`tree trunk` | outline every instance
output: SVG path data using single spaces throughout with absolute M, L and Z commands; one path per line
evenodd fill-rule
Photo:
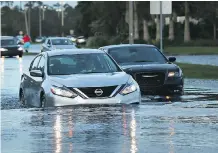
M 160 24 L 159 15 L 157 15 L 156 18 L 156 41 L 160 41 Z
M 184 34 L 184 42 L 189 42 L 191 40 L 190 36 L 190 32 L 189 17 L 189 6 L 187 1 L 185 1 L 185 19 Z
M 213 26 L 214 32 L 213 37 L 214 35 L 214 40 L 216 40 L 216 23 L 214 23 Z
M 30 37 L 31 35 L 31 8 L 29 6 L 28 13 L 28 28 L 29 32 L 28 33 Z
M 172 41 L 173 39 L 174 41 L 174 26 L 173 13 L 170 17 L 169 26 L 169 35 L 168 39 Z
M 26 33 L 29 35 L 28 23 L 27 18 L 27 10 L 25 10 L 24 13 L 25 17 L 25 21 Z
M 136 1 L 132 2 L 134 3 L 134 39 L 139 39 L 138 25 L 138 21 L 137 8 L 137 2 Z
M 143 38 L 147 43 L 149 41 L 150 37 L 148 28 L 148 24 L 146 19 L 144 19 L 143 22 Z
M 126 4 L 125 18 L 125 22 L 129 24 L 129 1 L 127 1 Z

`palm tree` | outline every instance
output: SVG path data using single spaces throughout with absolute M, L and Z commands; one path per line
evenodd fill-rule
M 26 7 L 28 8 L 28 33 L 31 37 L 31 10 L 34 5 L 36 2 L 37 1 L 30 1 L 26 3 L 25 6 Z
M 134 12 L 134 39 L 139 39 L 138 25 L 138 16 L 137 12 L 138 14 L 137 7 L 137 3 L 139 2 L 134 1 L 133 3 L 134 9 L 133 14 Z
M 150 40 L 150 36 L 148 26 L 149 21 L 151 20 L 150 9 L 150 4 L 149 6 L 150 2 L 148 1 L 139 1 L 137 5 L 138 16 L 139 20 L 143 21 L 142 22 L 143 30 L 143 38 L 147 43 Z

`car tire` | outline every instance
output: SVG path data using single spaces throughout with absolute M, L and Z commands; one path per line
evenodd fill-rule
M 20 103 L 22 105 L 26 105 L 26 102 L 23 90 L 21 88 L 20 91 L 20 95 L 19 93 L 20 97 L 19 95 Z
M 20 54 L 19 57 L 22 58 L 22 54 Z
M 46 100 L 44 92 L 42 92 L 40 98 L 40 107 L 44 108 L 46 103 Z

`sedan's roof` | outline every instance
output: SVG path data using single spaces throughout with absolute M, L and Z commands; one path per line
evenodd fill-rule
M 102 46 L 101 48 L 109 49 L 114 48 L 128 47 L 137 47 L 141 46 L 148 47 L 156 47 L 154 45 L 146 44 L 117 44 L 119 45 L 114 45 Z
M 53 51 L 49 51 L 45 52 L 49 55 L 48 56 L 63 55 L 68 54 L 66 55 L 79 54 L 84 54 L 99 53 L 104 53 L 106 52 L 96 49 L 57 49 Z

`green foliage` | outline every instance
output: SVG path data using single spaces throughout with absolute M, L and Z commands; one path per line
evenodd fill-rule
M 104 36 L 92 36 L 94 37 L 89 37 L 86 44 L 86 47 L 91 48 L 98 48 L 102 46 L 109 45 L 108 37 Z

